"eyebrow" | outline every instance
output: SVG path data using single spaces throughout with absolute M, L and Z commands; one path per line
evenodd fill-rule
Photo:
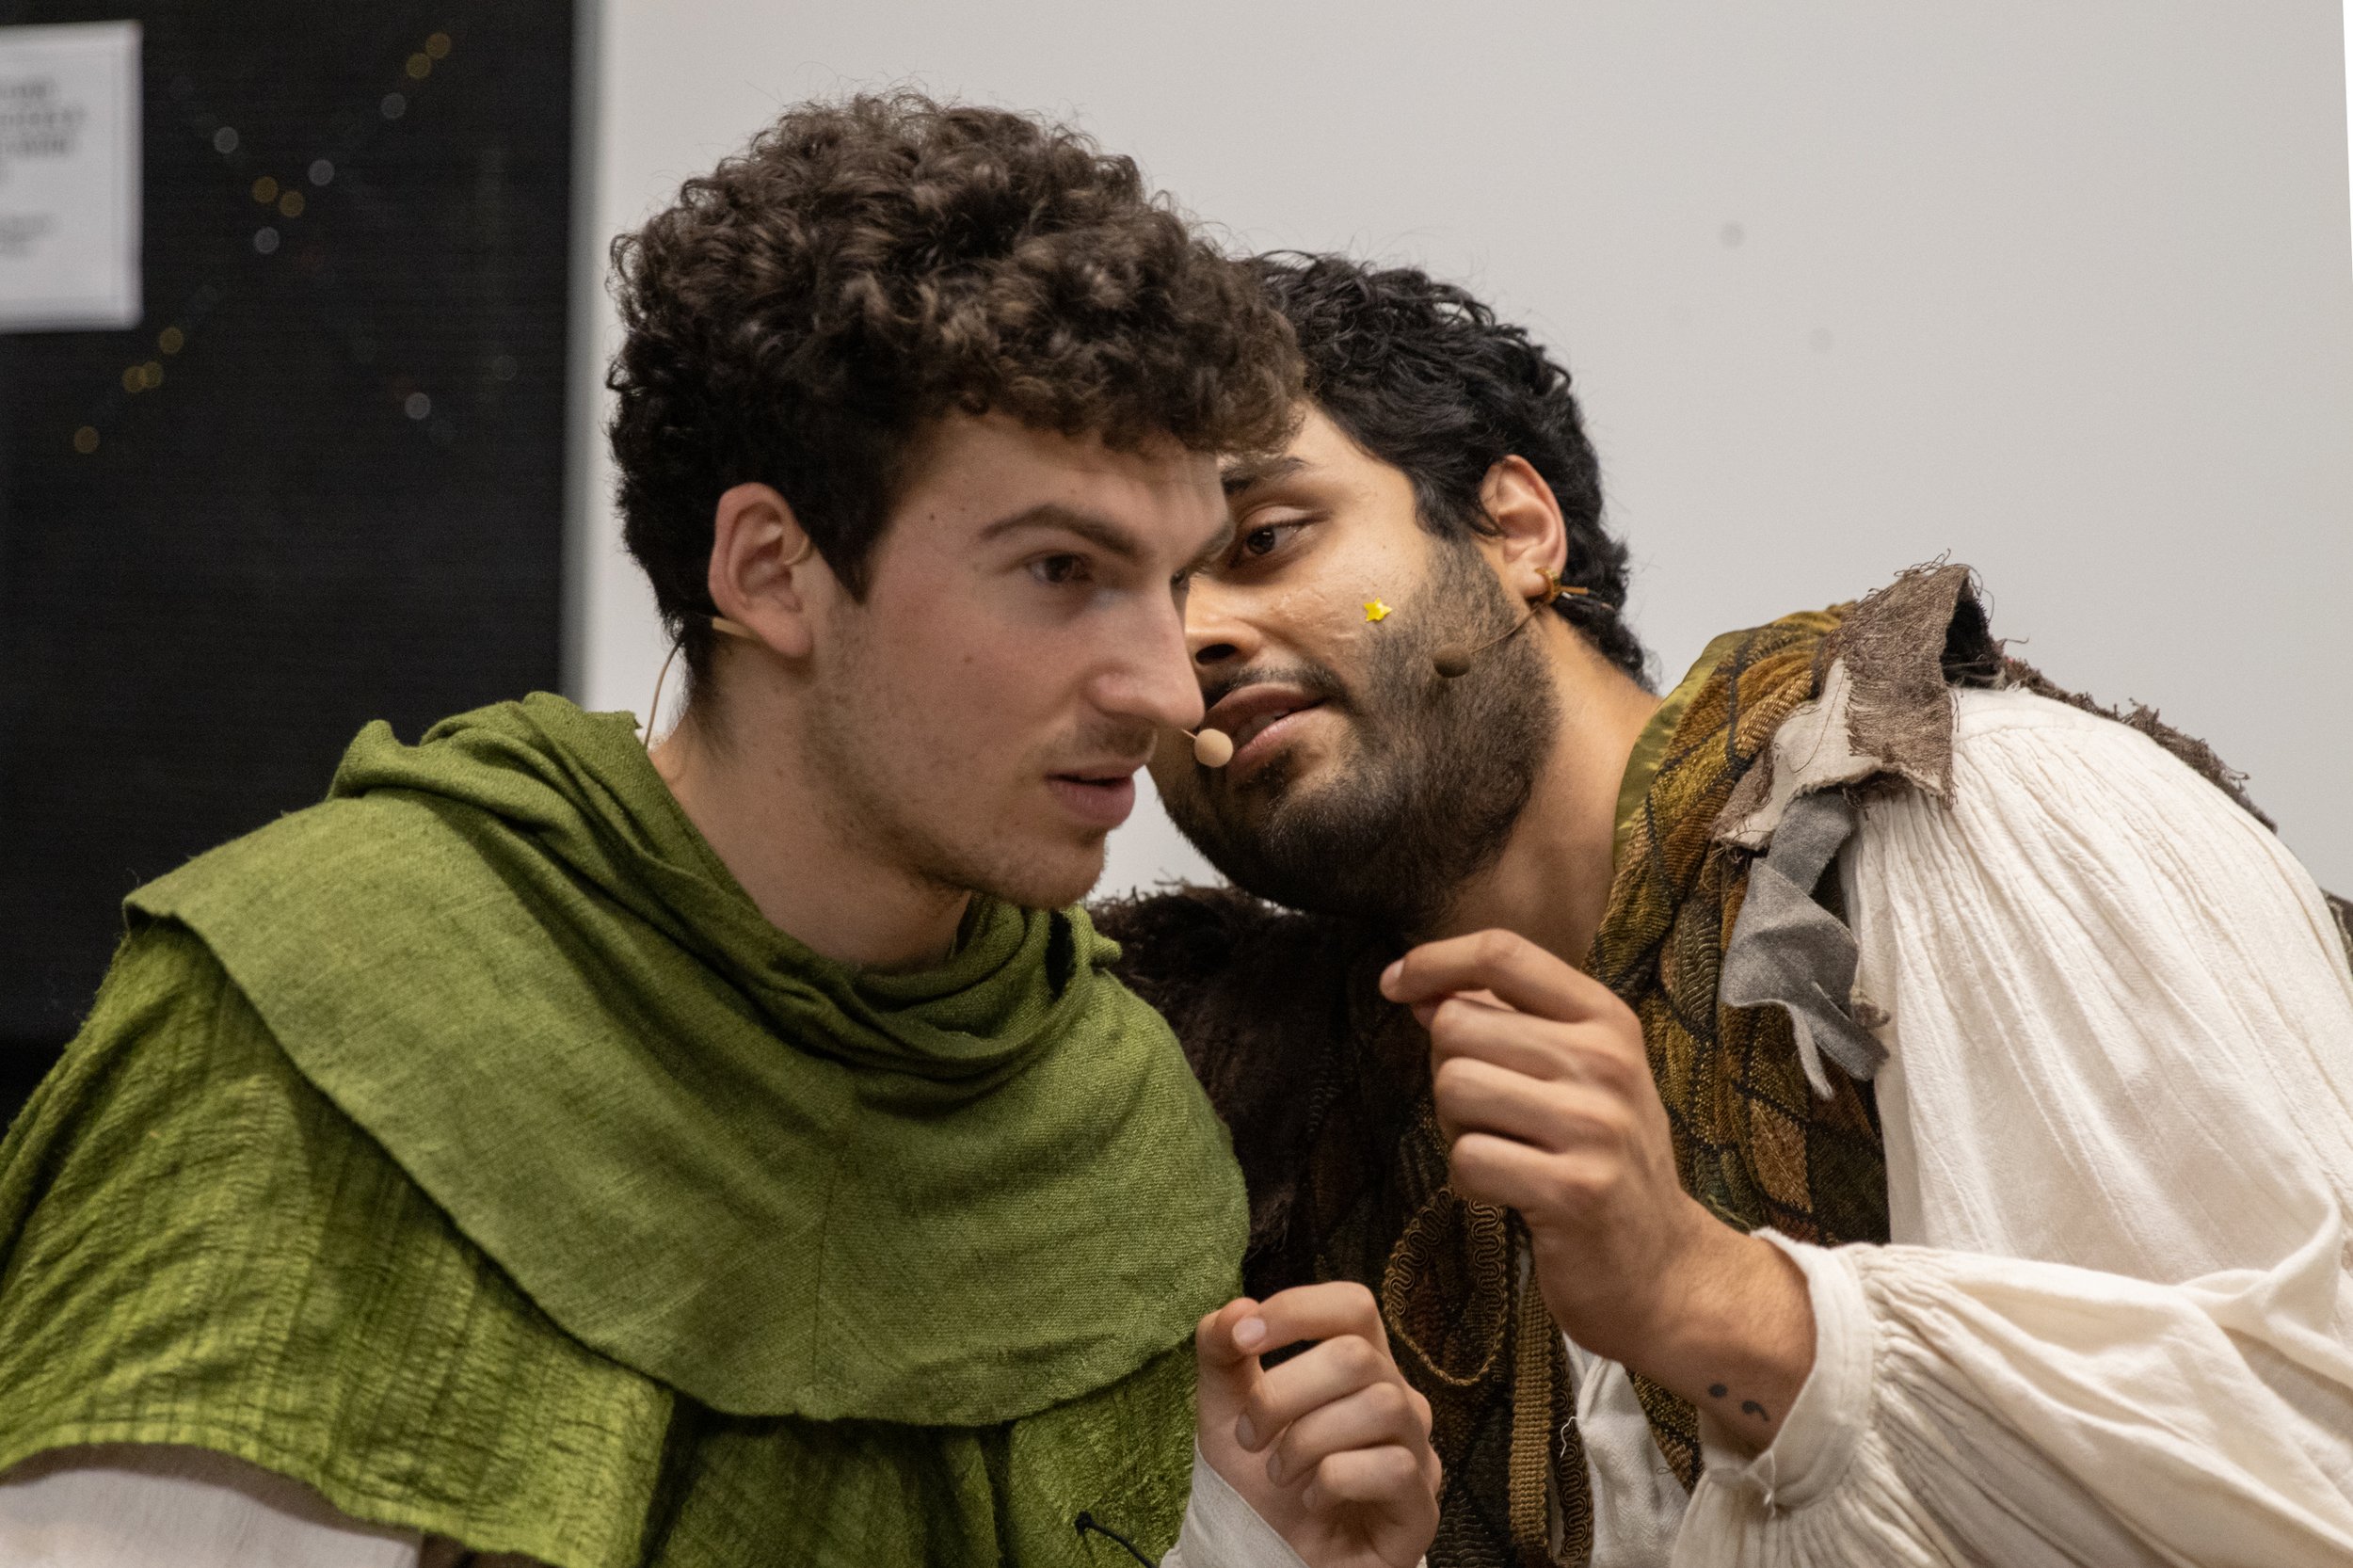
M 1078 536 L 1112 555 L 1131 564 L 1142 562 L 1144 552 L 1129 533 L 1101 517 L 1051 503 L 1032 506 L 992 522 L 982 531 L 980 537 L 984 542 L 1026 530 L 1056 530 Z
M 1144 552 L 1129 532 L 1102 517 L 1048 502 L 998 520 L 983 529 L 980 537 L 984 542 L 1024 531 L 1058 531 L 1075 535 L 1131 566 L 1143 562 Z M 1205 545 L 1181 570 L 1188 574 L 1206 567 L 1223 554 L 1232 536 L 1231 519 L 1222 517 Z
M 1297 456 L 1283 456 L 1241 460 L 1225 468 L 1222 475 L 1223 489 L 1228 498 L 1257 485 L 1290 476 L 1304 470 L 1309 465 Z

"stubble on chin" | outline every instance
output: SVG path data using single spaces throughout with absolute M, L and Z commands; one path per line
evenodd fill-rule
M 888 821 L 888 856 L 915 879 L 942 891 L 982 896 L 1031 909 L 1058 909 L 1079 902 L 1094 888 L 1107 862 L 1107 830 L 1077 830 L 1051 820 L 1050 803 L 1021 801 L 996 813 L 946 814 L 936 824 L 905 810 L 905 802 L 876 802 L 875 808 Z
M 1107 858 L 1107 833 L 1095 835 L 1090 844 L 1064 850 L 1057 844 L 1042 855 L 1036 845 L 1009 844 L 968 856 L 960 865 L 941 869 L 949 886 L 1030 909 L 1061 909 L 1086 898 L 1100 879 Z

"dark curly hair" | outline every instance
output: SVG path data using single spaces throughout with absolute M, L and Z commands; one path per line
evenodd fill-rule
M 1599 462 L 1586 433 L 1569 373 L 1521 328 L 1497 321 L 1494 311 L 1463 289 L 1409 267 L 1377 268 L 1341 256 L 1276 251 L 1252 262 L 1268 296 L 1290 323 L 1307 364 L 1307 394 L 1358 446 L 1408 476 L 1423 525 L 1444 538 L 1493 532 L 1480 495 L 1494 464 L 1513 454 L 1526 459 L 1550 487 L 1563 513 L 1568 543 L 1562 583 L 1590 589 L 1592 599 L 1562 598 L 1554 608 L 1609 661 L 1646 685 L 1648 654 L 1620 614 L 1627 594 L 1628 551 L 1604 525 Z
M 952 413 L 1005 412 L 1032 425 L 1127 448 L 1163 436 L 1195 451 L 1255 450 L 1280 443 L 1293 420 L 1302 372 L 1289 328 L 1256 287 L 1245 264 L 1224 257 L 1144 183 L 1132 160 L 1107 154 L 1075 129 L 1012 113 L 899 92 L 796 105 L 710 174 L 686 181 L 676 203 L 613 245 L 614 288 L 627 336 L 606 377 L 618 401 L 610 427 L 626 544 L 651 580 L 661 613 L 699 675 L 711 648 L 707 577 L 717 497 L 739 482 L 774 485 L 848 590 L 863 595 L 869 564 L 912 449 L 929 421 Z

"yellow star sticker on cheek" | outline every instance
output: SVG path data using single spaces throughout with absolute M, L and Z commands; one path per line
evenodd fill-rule
M 1367 621 L 1376 623 L 1382 620 L 1391 613 L 1390 607 L 1377 598 L 1365 603 L 1364 608 Z

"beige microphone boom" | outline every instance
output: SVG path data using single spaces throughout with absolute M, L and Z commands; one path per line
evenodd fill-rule
M 1222 730 L 1206 728 L 1198 731 L 1183 731 L 1193 740 L 1193 753 L 1196 762 L 1207 768 L 1222 768 L 1231 761 L 1235 748 L 1231 737 Z
M 1505 632 L 1476 647 L 1467 647 L 1459 643 L 1443 644 L 1433 652 L 1432 663 L 1435 673 L 1442 679 L 1451 680 L 1466 674 L 1479 655 L 1511 638 L 1537 617 L 1545 605 L 1561 597 L 1587 598 L 1592 594 L 1589 588 L 1561 584 L 1547 573 L 1550 591 L 1531 601 L 1529 613 Z

